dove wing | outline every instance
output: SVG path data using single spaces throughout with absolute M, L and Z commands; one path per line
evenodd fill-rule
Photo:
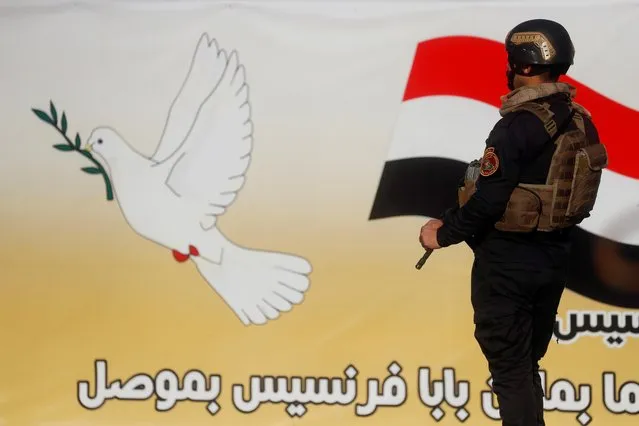
M 253 129 L 249 99 L 249 90 L 246 82 L 244 66 L 240 65 L 237 53 L 234 50 L 228 58 L 218 83 L 206 99 L 197 113 L 197 117 L 184 142 L 173 155 L 166 160 L 166 164 L 171 166 L 166 183 L 171 190 L 178 195 L 201 206 L 202 226 L 206 228 L 213 226 L 217 216 L 222 215 L 235 199 L 244 182 L 246 172 L 250 162 Z M 224 51 L 220 56 L 226 58 Z
M 198 112 L 203 103 L 219 83 L 226 68 L 228 59 L 226 53 L 220 49 L 216 41 L 210 38 L 208 34 L 204 32 L 198 42 L 185 78 L 176 97 L 170 106 L 160 142 L 151 158 L 156 163 L 165 161 L 174 154 L 182 146 L 195 123 Z

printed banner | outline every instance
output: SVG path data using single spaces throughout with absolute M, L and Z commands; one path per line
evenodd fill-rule
M 633 2 L 513 6 L 504 2 L 224 2 L 186 1 L 146 2 L 140 1 L 47 2 L 7 1 L 0 5 L 0 108 L 4 153 L 0 158 L 0 322 L 0 425 L 351 425 L 499 425 L 499 409 L 485 360 L 475 340 L 470 295 L 471 250 L 464 244 L 436 251 L 419 272 L 414 265 L 424 252 L 417 239 L 421 225 L 455 203 L 456 186 L 468 163 L 482 154 L 489 131 L 498 120 L 499 97 L 506 92 L 504 35 L 519 22 L 540 17 L 558 20 L 568 29 L 576 46 L 576 61 L 565 80 L 577 87 L 577 101 L 590 111 L 610 157 L 595 210 L 576 232 L 570 279 L 558 313 L 554 338 L 542 363 L 547 424 L 631 426 L 639 412 L 639 378 L 634 355 L 639 345 L 639 149 L 634 130 L 639 120 L 638 60 L 635 54 L 639 10 Z

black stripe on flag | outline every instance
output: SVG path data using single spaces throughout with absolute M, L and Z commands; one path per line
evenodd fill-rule
M 433 157 L 423 157 L 389 161 L 385 163 L 369 220 L 373 220 L 397 216 L 420 215 L 437 218 L 447 209 L 455 205 L 457 198 L 457 186 L 467 167 L 467 163 L 452 159 Z

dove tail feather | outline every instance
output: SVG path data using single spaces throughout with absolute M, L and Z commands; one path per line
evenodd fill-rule
M 281 313 L 290 311 L 294 305 L 301 304 L 310 285 L 309 275 L 312 270 L 311 264 L 304 258 L 289 254 L 247 249 L 236 246 L 227 246 L 224 251 L 221 264 L 212 263 L 202 258 L 193 258 L 201 275 L 220 296 L 245 325 L 255 324 L 261 325 L 280 317 Z

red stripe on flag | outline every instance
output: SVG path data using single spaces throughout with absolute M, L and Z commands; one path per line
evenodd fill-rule
M 429 96 L 443 95 L 464 97 L 483 102 L 498 108 L 501 104 L 500 97 L 508 92 L 506 81 L 506 54 L 503 43 L 471 36 L 451 36 L 422 41 L 418 45 L 404 95 L 404 101 Z M 592 113 L 601 140 L 606 146 L 609 156 L 609 169 L 632 178 L 639 178 L 639 143 L 634 140 L 637 133 L 635 129 L 639 122 L 639 111 L 625 106 L 599 93 L 587 86 L 565 75 L 561 80 L 573 85 L 578 89 L 576 100 Z

